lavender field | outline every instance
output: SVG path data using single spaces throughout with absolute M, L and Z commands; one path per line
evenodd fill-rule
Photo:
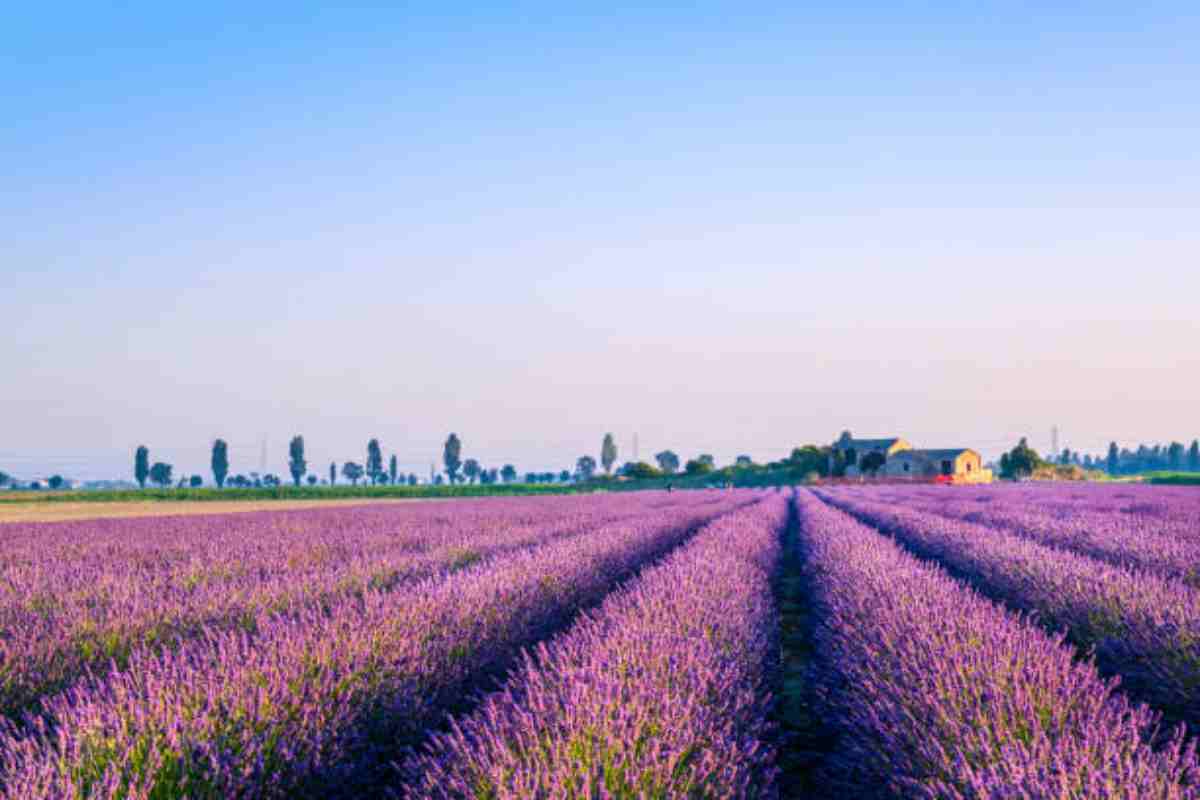
M 990 487 L 844 487 L 775 491 L 638 492 L 0 526 L 0 798 L 223 798 L 227 797 L 564 798 L 918 797 L 925 798 L 1200 798 L 1200 764 L 1193 735 L 1200 720 L 1200 493 L 1170 486 L 994 486 Z

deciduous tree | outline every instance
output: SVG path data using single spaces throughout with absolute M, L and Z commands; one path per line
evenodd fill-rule
M 865 456 L 861 461 L 859 467 L 864 474 L 876 475 L 886 462 L 886 458 L 883 453 L 876 451 L 872 451 Z
M 164 488 L 170 485 L 172 481 L 172 465 L 162 462 L 156 462 L 149 468 L 149 477 L 152 482 Z
M 505 483 L 511 483 L 515 481 L 517 477 L 517 472 L 514 465 L 510 464 L 505 464 L 500 471 L 500 476 Z
M 622 467 L 621 472 L 627 477 L 633 479 L 647 479 L 661 477 L 663 473 L 648 463 L 646 462 L 629 462 Z
M 580 480 L 589 480 L 593 477 L 596 467 L 596 461 L 591 456 L 585 455 L 577 459 L 576 470 L 576 474 Z
M 1022 437 L 1016 447 L 1006 454 L 1007 458 L 1002 458 L 1001 463 L 1002 477 L 1019 478 L 1029 476 L 1040 466 L 1044 463 L 1036 451 L 1029 447 L 1026 437 Z
M 671 450 L 665 450 L 656 454 L 655 458 L 661 471 L 667 475 L 672 475 L 679 469 L 680 461 L 679 456 Z
M 480 464 L 474 459 L 467 459 L 462 466 L 463 472 L 466 477 L 471 484 L 475 483 L 481 472 Z
M 342 468 L 342 474 L 346 479 L 351 481 L 353 485 L 357 486 L 357 482 L 363 475 L 363 467 L 354 462 L 346 462 Z

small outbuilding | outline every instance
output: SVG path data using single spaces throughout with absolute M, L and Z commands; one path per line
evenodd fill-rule
M 896 454 L 886 462 L 880 473 L 890 477 L 906 477 L 919 478 L 948 477 L 957 483 L 990 482 L 992 476 L 990 470 L 983 470 L 981 454 L 969 448 L 953 448 L 949 449 L 911 449 Z

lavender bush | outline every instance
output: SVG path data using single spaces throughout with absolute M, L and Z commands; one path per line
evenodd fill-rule
M 1073 642 L 1085 649 L 1094 648 L 1099 667 L 1109 674 L 1119 675 L 1127 691 L 1156 705 L 1172 721 L 1200 722 L 1200 592 L 1184 583 L 1141 570 L 1114 566 L 1067 550 L 1052 548 L 1009 532 L 875 501 L 870 491 L 823 492 L 830 501 L 890 535 L 923 556 L 939 560 L 981 590 L 1017 609 L 1037 613 L 1039 621 L 1053 629 L 1066 631 Z
M 508 554 L 446 576 L 393 592 L 368 591 L 329 610 L 269 618 L 253 637 L 241 630 L 210 632 L 163 653 L 134 652 L 127 666 L 80 682 L 43 702 L 44 712 L 9 730 L 0 742 L 5 798 L 72 796 L 169 798 L 357 795 L 395 753 L 396 744 L 419 740 L 425 729 L 486 675 L 509 666 L 517 652 L 563 627 L 580 608 L 597 602 L 618 580 L 687 539 L 696 527 L 748 500 L 739 494 L 716 501 L 694 494 L 687 501 L 591 532 Z
M 1156 751 L 1146 744 L 1156 735 L 1156 717 L 1144 706 L 1133 707 L 1057 637 L 985 600 L 938 569 L 909 556 L 884 537 L 805 493 L 800 499 L 802 539 L 810 583 L 823 617 L 818 634 L 819 676 L 827 694 L 829 718 L 841 728 L 838 765 L 852 784 L 847 796 L 885 795 L 912 798 L 1065 798 L 1108 800 L 1200 798 L 1200 767 L 1193 744 L 1185 744 L 1178 732 Z
M 1064 548 L 1119 566 L 1138 567 L 1200 587 L 1200 507 L 1194 517 L 1179 516 L 1180 509 L 1192 504 L 1189 498 L 1177 498 L 1179 490 L 1166 487 L 1138 487 L 1138 498 L 1113 498 L 1111 488 L 1050 486 L 999 487 L 983 490 L 933 492 L 927 489 L 905 489 L 890 492 L 880 499 L 924 511 L 1002 529 L 1051 546 Z
M 14 526 L 0 581 L 0 629 L 0 712 L 16 719 L 44 695 L 63 689 L 83 675 L 126 666 L 135 652 L 156 652 L 226 629 L 256 633 L 268 617 L 331 610 L 339 603 L 358 599 L 367 591 L 389 591 L 424 578 L 442 575 L 503 553 L 594 530 L 600 526 L 636 516 L 667 500 L 662 497 L 624 498 L 611 504 L 546 502 L 540 522 L 531 501 L 490 500 L 467 504 L 457 521 L 444 505 L 319 510 L 306 517 L 292 512 L 133 520 L 124 528 L 111 521 Z
M 777 560 L 787 511 L 785 499 L 774 494 L 756 505 L 709 523 L 691 543 L 626 587 L 609 596 L 601 608 L 551 643 L 542 643 L 501 691 L 490 696 L 476 713 L 455 722 L 451 732 L 435 738 L 427 751 L 408 765 L 408 798 L 492 798 L 496 800 L 611 797 L 774 797 L 772 752 L 765 742 L 766 696 L 764 674 L 776 620 L 769 578 Z

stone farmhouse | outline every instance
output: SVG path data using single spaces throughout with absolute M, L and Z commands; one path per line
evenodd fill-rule
M 844 463 L 846 477 L 859 477 L 866 474 L 889 479 L 956 483 L 990 483 L 993 477 L 991 470 L 983 468 L 981 455 L 971 448 L 917 449 L 904 439 L 898 437 L 879 439 L 856 439 L 847 431 L 831 447 L 830 462 L 831 472 L 836 462 Z

